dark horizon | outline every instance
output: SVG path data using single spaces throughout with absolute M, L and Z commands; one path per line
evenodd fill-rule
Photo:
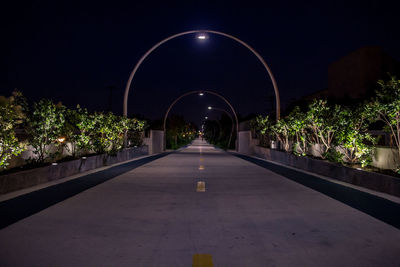
M 302 4 L 293 2 L 285 4 L 272 4 L 250 8 L 235 5 L 211 4 L 203 3 L 150 7 L 133 3 L 109 5 L 101 2 L 76 4 L 36 1 L 38 2 L 9 3 L 4 7 L 1 22 L 3 54 L 0 70 L 0 95 L 9 95 L 15 87 L 21 90 L 31 102 L 48 97 L 56 102 L 60 101 L 68 107 L 74 107 L 78 104 L 91 110 L 108 110 L 110 106 L 110 87 L 113 87 L 111 106 L 115 114 L 122 114 L 123 92 L 130 73 L 141 56 L 157 42 L 175 33 L 195 29 L 211 29 L 231 34 L 245 41 L 261 54 L 269 65 L 278 83 L 283 108 L 293 100 L 326 88 L 329 64 L 363 46 L 380 46 L 396 60 L 400 59 L 397 13 L 398 3 L 371 1 L 366 2 Z M 213 90 L 225 96 L 243 117 L 252 113 L 265 114 L 273 110 L 275 98 L 271 82 L 266 72 L 253 54 L 237 43 L 224 37 L 213 35 L 204 42 L 199 42 L 191 34 L 167 42 L 149 56 L 142 65 L 136 75 L 129 96 L 129 114 L 140 114 L 149 119 L 161 118 L 172 101 L 184 92 L 195 90 Z M 228 108 L 215 97 L 203 97 L 191 96 L 178 103 L 171 113 L 184 115 L 187 120 L 199 123 L 205 115 L 207 105 Z

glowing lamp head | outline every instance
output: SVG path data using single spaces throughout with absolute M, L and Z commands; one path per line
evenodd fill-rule
M 203 96 L 205 94 L 201 92 L 200 91 L 199 96 Z
M 205 119 L 207 120 L 208 118 L 206 115 Z
M 213 108 L 210 106 L 208 106 L 208 110 L 211 110 Z
M 198 34 L 197 34 L 196 38 L 200 40 L 205 40 L 209 37 L 204 33 L 200 33 Z
M 57 140 L 58 142 L 63 143 L 65 141 L 65 137 L 59 137 Z

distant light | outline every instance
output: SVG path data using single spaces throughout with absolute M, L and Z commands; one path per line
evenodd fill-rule
M 360 168 L 355 168 L 358 170 L 363 170 Z
M 208 106 L 208 109 L 211 110 L 213 108 L 210 106 Z
M 203 96 L 205 94 L 201 92 L 200 91 L 199 96 Z
M 82 159 L 87 159 L 87 157 L 82 157 Z
M 207 120 L 208 118 L 206 115 L 205 119 Z
M 53 166 L 59 165 L 56 163 L 52 163 Z
M 60 137 L 56 140 L 61 143 L 65 141 L 65 137 Z

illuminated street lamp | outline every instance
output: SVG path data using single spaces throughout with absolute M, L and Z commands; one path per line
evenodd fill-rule
M 205 93 L 201 92 L 200 91 L 199 96 L 203 96 L 204 94 Z
M 208 106 L 208 110 L 211 110 L 213 108 L 210 106 Z
M 196 38 L 200 40 L 205 40 L 209 37 L 204 33 L 200 33 L 198 34 L 197 34 Z
M 205 119 L 207 120 L 208 118 L 206 115 Z

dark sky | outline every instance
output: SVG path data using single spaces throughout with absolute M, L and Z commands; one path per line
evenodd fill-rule
M 142 55 L 154 44 L 172 34 L 193 29 L 208 29 L 226 32 L 242 39 L 258 51 L 268 63 L 277 80 L 283 106 L 293 99 L 327 87 L 327 68 L 330 63 L 360 47 L 368 45 L 380 45 L 390 56 L 400 60 L 400 23 L 398 17 L 399 5 L 393 1 L 331 2 L 321 1 L 305 4 L 301 1 L 264 1 L 263 5 L 244 6 L 239 4 L 217 4 L 205 1 L 200 1 L 163 5 L 153 1 L 148 5 L 139 5 L 132 1 L 123 4 L 116 1 L 79 3 L 55 1 L 9 1 L 0 8 L 1 51 L 0 70 L 0 95 L 9 95 L 14 88 L 19 88 L 32 102 L 42 98 L 50 98 L 71 107 L 79 104 L 92 110 L 108 110 L 111 102 L 114 113 L 122 114 L 123 91 L 131 70 Z M 169 41 L 151 54 L 137 72 L 131 90 L 129 101 L 129 114 L 140 114 L 153 119 L 162 117 L 170 103 L 181 94 L 193 90 L 213 90 L 225 96 L 242 116 L 252 113 L 265 113 L 273 109 L 274 92 L 270 79 L 257 58 L 248 50 L 232 40 L 216 35 L 210 35 L 208 40 L 200 43 L 192 34 Z M 180 114 L 198 123 L 205 115 L 207 105 L 212 105 L 228 109 L 217 98 L 209 96 L 192 96 L 184 99 L 174 107 L 173 113 Z M 110 86 L 115 87 L 110 101 Z

